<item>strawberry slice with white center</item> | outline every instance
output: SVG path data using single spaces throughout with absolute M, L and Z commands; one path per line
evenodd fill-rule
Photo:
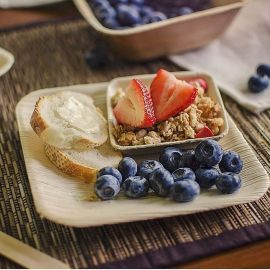
M 195 138 L 200 138 L 213 137 L 214 135 L 212 131 L 213 130 L 211 130 L 206 126 L 201 129 L 199 131 L 195 136 Z
M 152 100 L 149 91 L 145 85 L 139 80 L 133 79 L 127 89 L 126 88 L 125 96 L 121 97 L 118 102 L 116 106 L 113 110 L 115 117 L 119 124 L 125 124 L 134 127 L 144 128 L 153 126 L 156 120 L 155 118 Z
M 165 70 L 161 69 L 157 72 L 156 76 L 152 82 L 150 89 L 151 96 L 153 101 L 154 109 L 156 118 L 158 122 L 166 120 L 170 117 L 174 116 L 180 112 L 184 110 L 193 103 L 197 95 L 197 88 L 190 84 L 185 81 L 177 79 L 174 75 Z

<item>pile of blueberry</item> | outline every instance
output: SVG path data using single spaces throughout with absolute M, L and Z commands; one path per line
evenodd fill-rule
M 269 84 L 270 74 L 270 65 L 268 64 L 262 64 L 257 67 L 257 74 L 253 76 L 251 76 L 248 82 L 248 86 L 250 91 L 254 93 L 259 93 L 263 91 L 268 88 Z
M 135 26 L 161 21 L 171 17 L 186 15 L 205 8 L 209 4 L 209 0 L 195 0 L 189 1 L 183 0 L 173 1 L 169 6 L 167 2 L 162 4 L 162 1 L 152 0 L 91 0 L 90 4 L 96 16 L 102 24 L 106 27 L 113 29 L 120 29 L 128 27 L 137 27 Z
M 218 190 L 222 193 L 227 194 L 233 193 L 241 187 L 241 179 L 239 174 L 243 166 L 243 162 L 238 154 L 233 151 L 224 152 L 221 146 L 214 140 L 208 139 L 199 143 L 195 150 L 187 150 L 183 151 L 174 147 L 168 147 L 164 149 L 159 158 L 159 162 L 155 160 L 146 160 L 137 165 L 134 159 L 126 157 L 121 160 L 117 169 L 112 167 L 105 167 L 98 172 L 95 188 L 96 195 L 103 200 L 108 200 L 112 199 L 119 193 L 121 188 L 126 196 L 130 198 L 138 198 L 146 196 L 151 188 L 158 196 L 164 197 L 168 197 L 177 202 L 188 202 L 193 200 L 200 192 L 200 188 L 208 189 L 215 185 Z M 218 164 L 219 170 L 214 167 Z

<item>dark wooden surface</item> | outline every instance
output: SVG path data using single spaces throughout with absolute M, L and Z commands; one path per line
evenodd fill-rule
M 215 255 L 176 266 L 176 268 L 270 268 L 270 240 L 265 240 L 221 253 Z M 71 1 L 61 3 L 47 6 L 23 9 L 14 9 L 0 10 L 0 29 L 12 27 L 23 24 L 39 22 L 70 17 L 80 16 Z

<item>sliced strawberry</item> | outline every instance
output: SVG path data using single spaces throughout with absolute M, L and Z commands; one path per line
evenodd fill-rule
M 207 82 L 203 79 L 201 78 L 194 78 L 196 79 L 187 80 L 187 82 L 195 86 L 196 87 L 200 86 L 201 87 L 206 91 L 208 88 Z
M 210 137 L 214 136 L 213 132 L 206 126 L 201 129 L 200 130 L 195 136 L 195 138 L 201 138 Z
M 155 114 L 157 121 L 162 121 L 166 120 L 170 117 L 175 115 L 184 110 L 193 103 L 197 95 L 197 89 L 193 86 L 185 81 L 179 80 L 172 74 L 165 70 L 160 69 L 152 82 L 150 89 L 151 95 L 153 102 Z
M 113 110 L 118 123 L 125 124 L 133 127 L 137 127 L 144 128 L 153 126 L 155 122 L 155 118 L 152 100 L 149 91 L 143 83 L 137 79 L 133 79 L 127 89 L 125 96 L 121 97 L 118 102 L 116 106 Z

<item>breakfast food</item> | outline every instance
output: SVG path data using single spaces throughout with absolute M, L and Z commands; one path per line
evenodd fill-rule
M 149 190 L 149 183 L 144 177 L 140 176 L 132 176 L 134 177 L 130 177 L 125 180 L 122 187 L 125 195 L 130 198 L 138 198 L 143 197 L 147 195 Z
M 135 160 L 129 157 L 124 157 L 120 162 L 118 166 L 118 169 L 121 173 L 124 179 L 128 178 L 129 177 L 135 176 L 137 173 L 137 164 Z
M 197 11 L 205 9 L 210 7 L 210 0 L 194 0 L 190 1 L 182 0 L 166 1 L 166 3 L 161 3 L 164 1 L 152 0 L 93 0 L 89 2 L 96 16 L 104 26 L 113 29 L 121 29 L 129 27 L 135 27 L 141 25 L 152 23 L 165 20 L 172 17 L 181 16 L 187 15 Z
M 113 149 L 109 143 L 106 143 L 101 146 L 81 151 L 74 149 L 61 149 L 48 144 L 45 144 L 44 150 L 46 155 L 53 164 L 59 169 L 65 173 L 69 175 L 83 180 L 87 182 L 94 182 L 96 179 L 96 175 L 99 170 L 105 166 L 117 166 L 123 156 L 118 152 Z
M 207 83 L 201 78 L 192 79 L 187 81 L 177 79 L 173 74 L 161 69 L 157 73 L 151 84 L 148 93 L 142 82 L 133 79 L 127 89 L 118 89 L 115 94 L 111 99 L 114 115 L 117 121 L 113 128 L 112 132 L 118 144 L 124 146 L 132 146 L 148 144 L 158 144 L 164 142 L 171 142 L 189 139 L 211 137 L 219 134 L 224 124 L 224 120 L 221 116 L 221 106 L 207 95 Z
M 40 97 L 35 106 L 30 122 L 33 129 L 40 138 L 46 143 L 62 149 L 76 149 L 81 150 L 94 147 L 99 146 L 105 143 L 108 137 L 107 128 L 107 122 L 99 109 L 95 107 L 93 100 L 90 96 L 75 92 L 63 91 L 53 95 Z
M 156 119 L 159 122 L 164 121 L 182 111 L 183 111 L 193 103 L 197 95 L 197 89 L 193 85 L 186 82 L 182 80 L 178 80 L 174 75 L 165 70 L 160 69 L 157 73 L 151 84 L 150 89 L 151 96 L 153 101 L 153 105 Z
M 117 166 L 123 156 L 118 152 L 107 142 L 107 122 L 99 109 L 95 107 L 93 100 L 90 96 L 76 92 L 63 91 L 53 95 L 49 96 L 40 97 L 36 104 L 30 121 L 33 129 L 36 133 L 44 142 L 44 147 L 45 153 L 49 160 L 59 169 L 63 172 L 69 175 L 88 182 L 94 182 L 98 171 L 105 166 L 110 167 Z M 113 174 L 113 170 L 104 169 L 104 173 L 108 173 Z M 100 171 L 99 177 L 102 176 Z
M 174 182 L 170 190 L 170 195 L 171 199 L 177 202 L 189 202 L 195 199 L 200 193 L 200 188 L 199 184 L 195 181 L 188 179 L 184 180 L 186 181 L 182 181 Z
M 126 90 L 125 94 L 126 95 L 119 99 L 113 111 L 115 116 L 119 123 L 126 124 L 134 127 L 145 128 L 153 126 L 156 120 L 152 100 L 150 94 L 148 90 L 140 80 L 133 79 L 129 86 Z
M 96 195 L 100 198 L 104 200 L 109 200 L 111 199 L 118 194 L 120 190 L 120 186 L 119 182 L 114 176 L 108 175 L 102 175 L 102 176 L 98 178 L 95 185 L 95 189 Z
M 251 92 L 255 93 L 259 93 L 267 89 L 269 85 L 270 73 L 270 65 L 268 64 L 260 64 L 257 68 L 256 70 L 257 74 L 250 77 L 248 81 L 248 87 Z
M 111 185 L 111 190 L 117 181 L 120 186 L 119 174 L 121 171 L 122 179 L 122 189 L 125 195 L 130 198 L 140 198 L 146 196 L 151 189 L 157 195 L 161 197 L 168 197 L 177 202 L 189 202 L 195 199 L 200 193 L 200 189 L 209 189 L 215 186 L 222 194 L 230 194 L 237 191 L 241 186 L 241 179 L 239 175 L 243 167 L 243 162 L 238 154 L 233 151 L 224 151 L 220 145 L 216 141 L 209 139 L 205 139 L 197 145 L 194 150 L 184 150 L 174 147 L 167 147 L 160 153 L 159 162 L 154 160 L 143 160 L 138 166 L 133 158 L 127 157 L 121 160 L 118 167 L 120 171 L 110 169 L 106 169 L 107 176 L 112 176 L 106 179 L 106 187 L 103 192 L 107 194 L 105 189 Z M 96 183 L 97 187 L 97 195 L 101 200 L 113 199 L 119 192 L 117 184 L 117 190 L 108 191 L 109 194 L 115 194 L 109 196 L 101 194 L 100 189 L 100 185 Z M 101 177 L 97 178 L 97 183 L 104 181 L 104 169 L 101 169 Z M 108 183 L 112 178 L 112 184 Z M 217 167 L 219 165 L 220 172 Z
M 149 178 L 151 173 L 158 168 L 163 168 L 163 166 L 160 162 L 153 160 L 144 160 L 146 161 L 142 161 L 139 165 L 138 163 L 138 170 L 137 174 L 149 180 Z

